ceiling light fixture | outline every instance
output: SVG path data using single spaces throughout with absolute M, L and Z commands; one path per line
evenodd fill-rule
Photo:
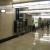
M 1 12 L 5 12 L 5 10 L 1 10 Z

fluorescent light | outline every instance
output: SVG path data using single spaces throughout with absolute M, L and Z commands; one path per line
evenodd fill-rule
M 32 16 L 32 18 L 39 18 L 41 16 Z
M 38 5 L 45 5 L 50 4 L 50 1 L 42 1 L 38 2 L 30 2 L 26 3 L 14 4 L 13 5 L 14 8 L 26 7 L 28 7 Z
M 41 9 L 50 8 L 50 7 L 49 3 L 48 5 L 41 5 L 29 6 L 28 9 Z
M 13 0 L 13 2 L 15 1 L 17 0 Z
M 50 18 L 50 16 L 42 16 L 38 15 L 40 16 L 34 16 L 31 18 Z
M 5 12 L 5 10 L 1 10 L 1 12 Z
M 13 2 L 19 2 L 21 0 L 13 0 Z
M 24 11 L 20 11 L 20 13 L 41 13 L 46 12 L 50 12 L 49 8 L 48 10 L 34 10 Z

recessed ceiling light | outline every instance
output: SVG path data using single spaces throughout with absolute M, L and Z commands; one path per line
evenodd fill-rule
M 5 10 L 1 10 L 1 12 L 5 12 Z

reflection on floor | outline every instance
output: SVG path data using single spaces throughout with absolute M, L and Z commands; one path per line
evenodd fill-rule
M 36 32 L 40 35 L 38 40 L 38 38 L 36 39 L 35 37 L 35 42 L 33 44 L 33 50 L 50 50 L 50 33 L 48 36 L 47 34 L 47 30 L 46 29 L 44 30 L 39 30 Z M 36 33 L 36 35 L 37 35 L 37 34 Z
M 32 33 L 27 33 L 29 34 L 26 34 L 17 38 L 11 40 L 3 43 L 1 44 L 0 45 L 0 50 L 32 50 L 33 37 Z

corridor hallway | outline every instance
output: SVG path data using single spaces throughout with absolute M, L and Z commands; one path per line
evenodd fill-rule
M 33 0 L 35 1 L 31 0 L 7 0 L 9 1 L 5 0 L 0 0 L 0 50 L 50 50 L 50 1 L 46 1 L 38 0 L 39 1 L 35 0 L 37 1 Z

